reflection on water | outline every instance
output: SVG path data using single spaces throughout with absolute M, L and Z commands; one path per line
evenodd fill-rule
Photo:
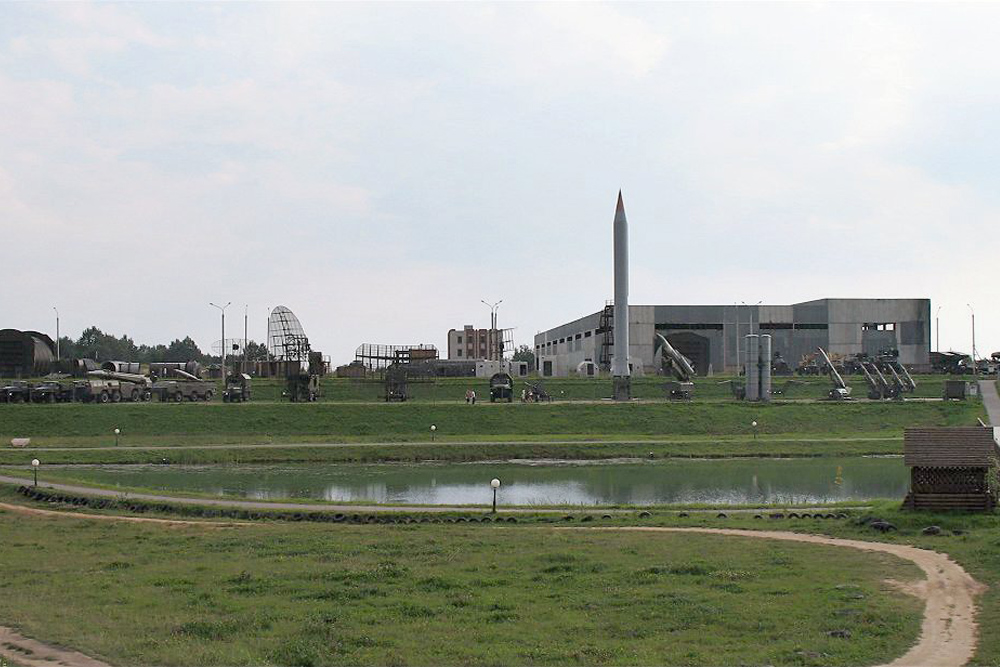
M 73 477 L 106 484 L 238 496 L 257 499 L 308 498 L 335 501 L 361 501 L 439 505 L 452 504 L 488 504 L 493 496 L 488 482 L 495 476 L 503 481 L 497 500 L 504 505 L 582 505 L 694 503 L 734 504 L 786 502 L 802 503 L 880 498 L 903 498 L 907 489 L 907 474 L 901 458 L 859 458 L 680 460 L 612 463 L 516 462 L 453 464 L 393 464 L 375 465 L 345 464 L 162 466 L 73 466 Z

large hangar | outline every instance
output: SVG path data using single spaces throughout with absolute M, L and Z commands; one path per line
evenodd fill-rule
M 817 347 L 825 347 L 831 354 L 848 355 L 863 353 L 874 355 L 884 350 L 897 349 L 900 363 L 919 371 L 930 368 L 930 299 L 837 299 L 829 298 L 789 305 L 651 305 L 629 306 L 629 356 L 635 374 L 656 373 L 661 365 L 654 357 L 656 334 L 661 334 L 678 350 L 691 360 L 698 374 L 738 371 L 743 353 L 739 342 L 750 332 L 772 335 L 772 350 L 794 367 L 804 355 L 815 353 Z M 608 367 L 613 346 L 613 305 L 602 310 L 536 335 L 534 341 L 537 371 L 543 375 L 560 376 L 595 373 Z
M 23 331 L 12 329 L 2 329 L 0 333 L 0 377 L 25 377 L 35 375 L 43 375 L 50 372 L 52 364 L 56 358 L 54 341 L 47 335 L 36 331 Z

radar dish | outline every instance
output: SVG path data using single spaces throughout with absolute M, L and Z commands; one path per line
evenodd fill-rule
M 278 306 L 272 310 L 268 320 L 268 329 L 267 348 L 272 358 L 281 361 L 298 361 L 308 358 L 309 343 L 299 320 L 288 307 Z

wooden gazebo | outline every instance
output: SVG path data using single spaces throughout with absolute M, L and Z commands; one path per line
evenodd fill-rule
M 1000 451 L 991 428 L 975 427 L 956 427 L 952 428 L 914 428 L 904 430 L 904 461 L 911 474 L 910 491 L 904 502 L 903 508 L 914 510 L 990 511 L 997 505 L 997 487 L 991 479 L 1000 458 Z

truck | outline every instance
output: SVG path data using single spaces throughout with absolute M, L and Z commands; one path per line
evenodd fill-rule
M 23 381 L 15 381 L 0 388 L 0 402 L 7 403 L 26 403 L 30 401 L 31 385 Z
M 73 383 L 73 390 L 74 400 L 86 403 L 117 403 L 123 401 L 137 402 L 150 400 L 151 395 L 149 385 L 141 382 L 124 381 L 101 376 L 94 376 L 84 380 L 78 380 Z
M 508 373 L 494 373 L 490 379 L 490 401 L 493 402 L 506 400 L 509 404 L 513 399 L 513 379 Z
M 158 380 L 152 384 L 151 393 L 161 402 L 175 402 L 179 403 L 185 400 L 193 402 L 198 400 L 205 401 L 211 401 L 214 396 L 214 383 L 197 379 L 171 379 L 169 380 Z
M 55 403 L 72 402 L 74 398 L 74 384 L 55 381 L 45 381 L 33 386 L 30 393 L 31 401 L 35 403 Z
M 318 374 L 304 373 L 294 373 L 286 377 L 286 389 L 284 393 L 291 402 L 305 401 L 310 402 L 314 402 L 318 400 L 320 383 Z
M 234 402 L 246 402 L 250 400 L 251 395 L 250 384 L 251 378 L 248 374 L 242 373 L 233 373 L 227 377 L 225 390 L 223 391 L 222 398 L 223 402 L 233 403 Z

